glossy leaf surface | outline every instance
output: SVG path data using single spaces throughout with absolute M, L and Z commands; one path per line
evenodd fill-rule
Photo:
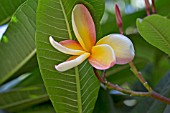
M 153 15 L 148 17 L 147 17 L 142 20 L 140 19 L 137 20 L 137 25 L 139 32 L 146 41 L 154 46 L 158 48 L 164 52 L 170 55 L 170 31 L 169 33 L 170 25 L 170 20 L 158 15 Z

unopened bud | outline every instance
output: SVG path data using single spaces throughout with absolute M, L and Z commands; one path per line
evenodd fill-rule
M 116 3 L 115 8 L 116 21 L 119 28 L 120 33 L 123 34 L 122 23 L 122 18 L 118 5 Z
M 150 15 L 150 5 L 148 0 L 145 0 L 146 12 L 149 17 Z
M 152 0 L 152 13 L 155 14 L 156 12 L 155 2 L 156 1 Z

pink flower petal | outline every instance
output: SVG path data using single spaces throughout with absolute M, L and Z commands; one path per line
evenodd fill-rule
M 72 40 L 65 40 L 58 43 L 62 44 L 61 45 L 66 47 L 70 49 L 76 50 L 80 50 L 84 51 L 80 44 L 76 41 Z
M 95 26 L 92 18 L 87 8 L 82 4 L 79 4 L 75 6 L 72 12 L 72 24 L 73 30 L 75 34 L 77 39 L 85 51 L 86 51 L 90 52 L 91 48 L 95 45 L 96 41 L 96 35 Z

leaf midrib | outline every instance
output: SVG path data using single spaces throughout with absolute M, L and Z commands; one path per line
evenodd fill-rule
M 25 64 L 35 55 L 36 51 L 36 49 L 34 49 L 29 55 L 25 57 L 23 61 L 20 62 L 17 66 L 12 69 L 14 70 L 12 70 L 4 77 L 0 80 L 0 84 L 7 80 L 8 78 L 18 70 Z
M 67 27 L 70 40 L 72 40 L 72 36 L 69 23 L 67 17 L 67 15 L 66 15 L 64 7 L 61 0 L 59 0 L 59 1 L 61 5 L 61 6 L 64 16 L 66 23 Z
M 80 81 L 79 74 L 78 67 L 75 67 L 75 74 L 76 78 L 77 92 L 78 106 L 78 112 L 81 113 L 82 113 L 82 105 L 81 94 Z
M 170 49 L 170 43 L 167 42 L 169 42 L 163 34 L 158 30 L 156 26 L 155 26 L 151 23 L 149 21 L 145 20 L 147 24 L 148 23 L 153 29 L 153 30 L 157 32 L 161 38 L 166 44 Z
M 43 95 L 38 97 L 39 98 L 28 99 L 17 102 L 13 103 L 14 104 L 9 104 L 2 107 L 0 108 L 3 109 L 13 107 L 18 105 L 26 103 L 31 102 L 34 100 L 35 101 L 44 99 L 44 98 L 48 100 L 49 98 L 47 94 Z
M 83 109 L 82 111 L 82 105 L 81 94 L 80 81 L 78 67 L 75 67 L 75 76 L 76 80 L 77 94 L 77 99 L 78 109 L 78 113 L 82 113 Z M 61 6 L 64 16 L 66 22 L 67 30 L 68 28 L 69 39 L 72 40 L 72 36 L 69 23 L 67 17 L 67 15 L 66 15 L 64 7 L 61 0 L 59 0 L 59 1 L 61 5 Z

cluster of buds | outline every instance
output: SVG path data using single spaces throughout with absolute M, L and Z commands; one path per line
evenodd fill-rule
M 119 31 L 122 35 L 123 33 L 123 29 L 122 25 L 123 27 L 122 21 L 122 17 L 118 6 L 116 3 L 115 8 L 115 10 L 116 22 L 119 28 Z M 149 0 L 145 0 L 146 12 L 149 17 L 150 14 L 150 7 Z M 156 12 L 155 2 L 156 1 L 152 0 L 152 13 L 155 14 Z
M 145 0 L 146 12 L 149 17 L 150 14 L 150 7 L 149 0 Z M 156 12 L 155 4 L 154 0 L 152 0 L 152 13 L 155 14 Z

